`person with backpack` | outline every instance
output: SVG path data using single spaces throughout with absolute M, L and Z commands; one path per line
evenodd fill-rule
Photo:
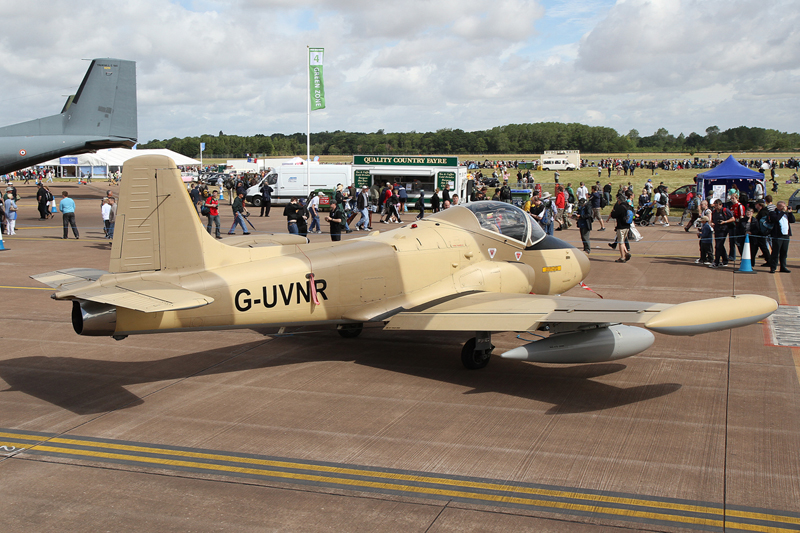
M 590 232 L 591 234 L 593 216 L 592 209 L 586 198 L 581 198 L 578 203 L 577 213 L 573 216 L 576 218 L 583 245 L 583 251 L 587 254 L 591 254 Z
M 610 215 L 616 222 L 616 245 L 618 245 L 620 253 L 620 258 L 615 261 L 619 263 L 624 263 L 631 259 L 631 255 L 628 250 L 627 245 L 628 234 L 634 217 L 634 213 L 633 209 L 624 196 L 620 195 Z
M 697 220 L 702 217 L 701 208 L 702 201 L 699 195 L 695 195 L 687 206 L 690 211 L 691 215 L 689 222 L 685 224 L 685 232 L 689 232 L 690 228 L 692 228 Z
M 36 184 L 38 188 L 36 196 L 38 207 L 39 214 L 40 216 L 39 220 L 46 220 L 48 213 L 48 195 L 46 190 L 43 184 L 40 182 Z
M 507 203 L 512 203 L 512 196 L 510 188 L 506 180 L 501 188 L 499 197 L 500 201 Z
M 592 185 L 592 192 L 589 198 L 593 214 L 593 220 L 599 220 L 601 227 L 599 231 L 605 231 L 605 227 L 601 212 L 605 202 L 603 194 L 599 191 L 599 187 L 596 185 Z
M 211 197 L 207 198 L 201 210 L 202 213 L 206 215 L 207 219 L 207 224 L 206 229 L 210 236 L 213 224 L 215 227 L 215 236 L 217 239 L 221 239 L 220 221 L 219 212 L 219 191 L 213 191 Z M 113 228 L 112 230 L 112 236 L 113 234 Z
M 567 196 L 562 186 L 556 184 L 556 194 L 555 203 L 557 210 L 557 219 L 559 223 L 559 227 L 555 231 L 560 231 L 571 226 L 567 213 Z
M 665 226 L 669 226 L 669 222 L 667 216 L 668 196 L 665 189 L 659 186 L 655 195 L 654 199 L 657 209 L 654 224 L 658 223 L 659 218 L 662 220 L 661 225 Z
M 565 192 L 567 196 L 567 200 L 568 204 L 575 204 L 576 201 L 575 194 L 571 186 L 571 183 L 568 183 L 565 189 Z

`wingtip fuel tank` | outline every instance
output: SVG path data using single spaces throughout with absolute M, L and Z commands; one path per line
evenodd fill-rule
M 765 296 L 749 294 L 743 295 L 687 302 L 673 306 L 662 311 L 645 323 L 645 327 L 655 332 L 671 335 L 693 335 L 729 329 L 759 322 L 773 313 L 778 307 L 777 301 Z

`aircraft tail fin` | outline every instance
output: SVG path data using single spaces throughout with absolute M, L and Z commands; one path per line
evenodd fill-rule
M 134 146 L 138 136 L 137 123 L 136 83 L 135 62 L 116 59 L 94 59 L 91 64 L 77 92 L 68 98 L 60 114 L 41 118 L 0 128 L 0 136 L 6 137 L 15 136 L 75 135 L 87 138 L 87 147 L 91 149 L 125 146 Z M 101 139 L 94 142 L 92 138 Z M 33 164 L 40 161 L 30 161 Z
M 247 259 L 248 250 L 234 248 L 223 244 L 209 235 L 201 221 L 181 179 L 180 172 L 171 158 L 159 155 L 148 155 L 132 158 L 124 163 L 109 271 L 112 273 L 188 269 L 202 270 L 229 261 L 237 262 Z
M 64 134 L 87 135 L 96 135 L 100 137 L 116 137 L 130 139 L 135 142 L 138 134 L 137 127 L 136 81 L 135 62 L 123 60 L 105 58 L 93 60 L 77 92 L 66 104 L 63 112 L 64 120 Z

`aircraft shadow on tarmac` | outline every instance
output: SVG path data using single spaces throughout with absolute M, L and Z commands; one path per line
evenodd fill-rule
M 460 362 L 461 338 L 449 338 L 441 332 L 407 334 L 365 331 L 359 339 L 342 339 L 334 332 L 318 332 L 310 336 L 284 337 L 162 359 L 132 362 L 99 360 L 65 356 L 38 356 L 10 359 L 0 362 L 0 378 L 8 384 L 6 391 L 19 391 L 80 415 L 97 414 L 142 405 L 145 400 L 125 388 L 131 385 L 174 381 L 199 376 L 259 370 L 319 361 L 348 362 L 428 380 L 448 383 L 468 389 L 463 394 L 504 394 L 553 405 L 546 413 L 551 415 L 600 411 L 665 396 L 682 388 L 678 383 L 663 383 L 621 387 L 594 380 L 626 369 L 627 365 L 619 363 L 601 363 L 560 366 L 523 363 L 494 357 L 486 369 L 475 371 L 464 370 Z M 154 387 L 148 394 L 162 387 Z

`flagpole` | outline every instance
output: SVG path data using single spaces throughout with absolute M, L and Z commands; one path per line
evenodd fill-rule
M 307 152 L 306 167 L 307 189 L 306 199 L 310 196 L 311 192 L 310 181 L 310 168 L 309 164 L 310 156 L 310 115 L 311 107 L 310 103 L 311 87 L 310 62 L 310 46 L 307 46 L 307 61 L 308 63 L 306 68 L 307 76 L 307 90 L 306 94 L 307 106 Z

